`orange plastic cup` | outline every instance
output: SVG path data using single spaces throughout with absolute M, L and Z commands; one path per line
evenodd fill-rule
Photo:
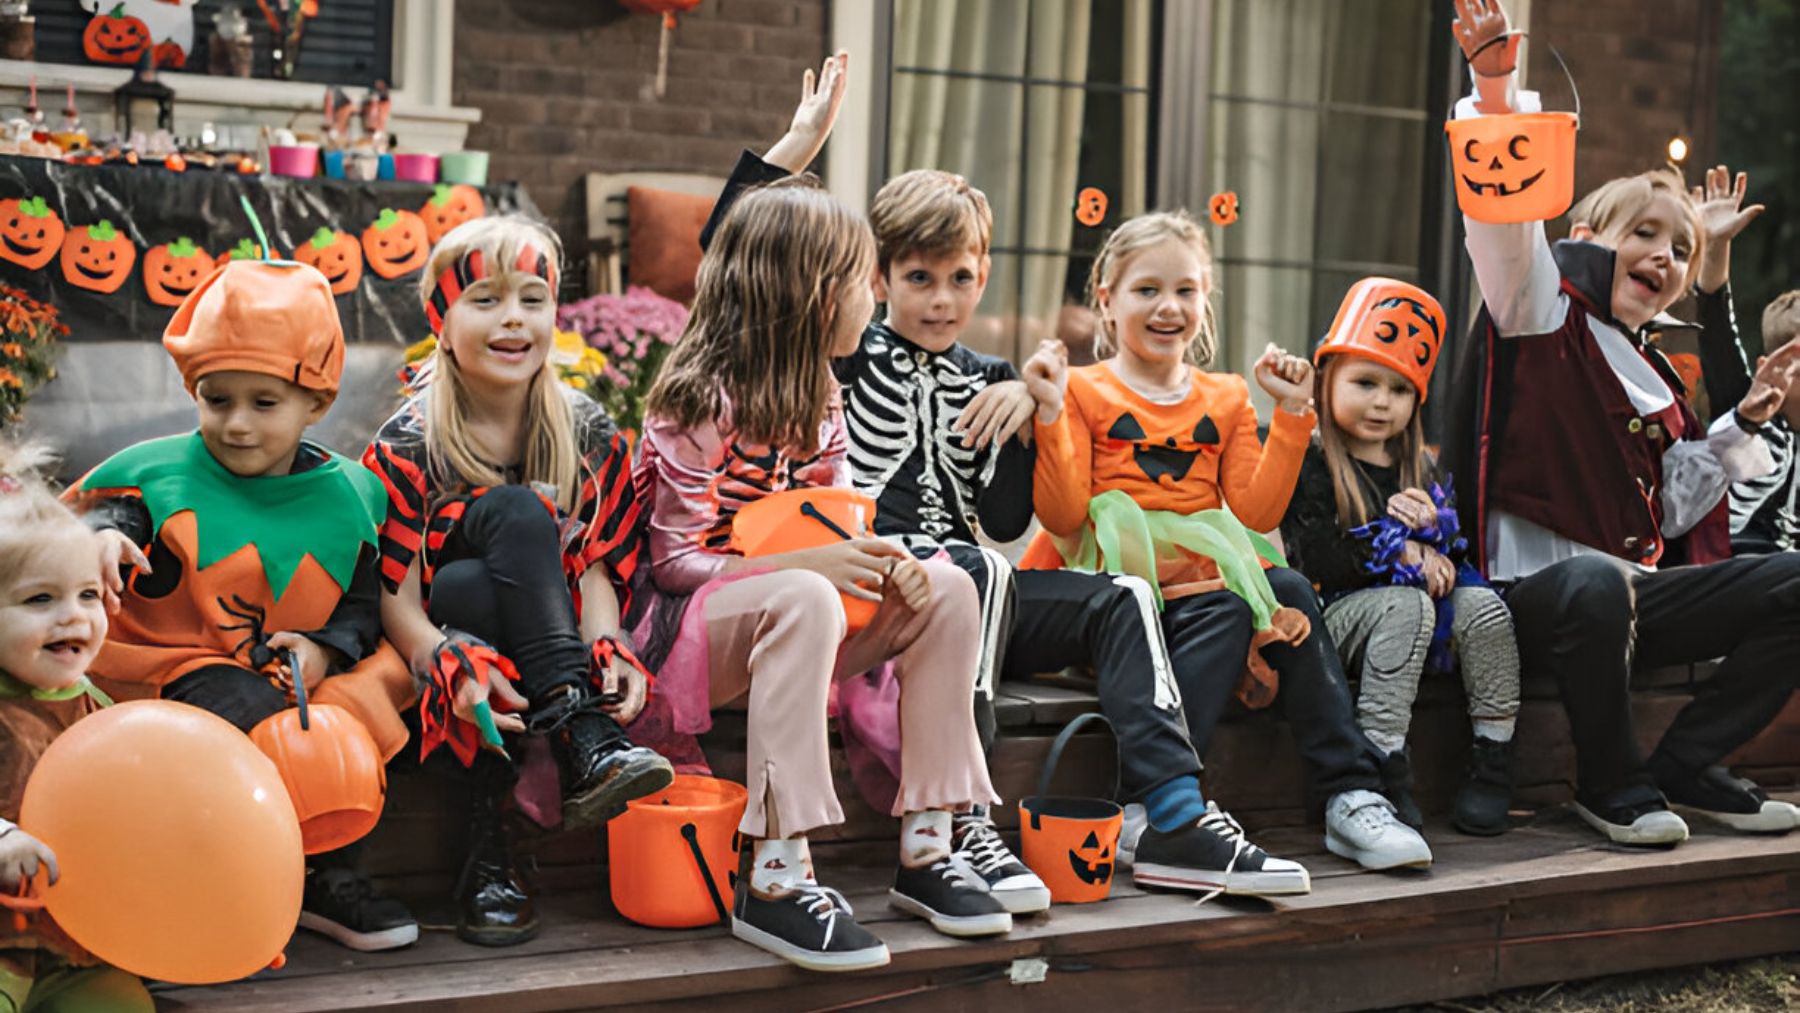
M 788 490 L 766 496 L 740 509 L 733 519 L 731 545 L 748 558 L 831 545 L 847 538 L 867 536 L 877 509 L 874 500 L 852 489 L 837 487 L 814 487 Z M 842 600 L 850 635 L 868 627 L 881 603 L 845 595 Z
M 662 928 L 691 928 L 722 922 L 732 891 L 731 875 L 738 867 L 734 836 L 746 806 L 747 790 L 735 782 L 694 775 L 678 775 L 665 791 L 628 802 L 627 812 L 611 821 L 607 827 L 611 897 L 618 913 L 638 924 Z

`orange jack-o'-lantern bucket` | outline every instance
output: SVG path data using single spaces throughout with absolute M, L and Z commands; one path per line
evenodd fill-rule
M 725 898 L 732 896 L 731 874 L 737 867 L 734 836 L 747 804 L 747 788 L 734 782 L 696 775 L 678 775 L 664 791 L 628 802 L 627 812 L 607 825 L 611 896 L 618 913 L 635 923 L 662 928 L 692 928 L 720 922 L 727 917 Z
M 828 545 L 843 540 L 868 536 L 877 509 L 874 500 L 852 489 L 833 487 L 789 489 L 758 499 L 739 510 L 732 523 L 731 545 L 746 557 L 758 557 Z M 866 629 L 881 603 L 844 595 L 842 600 L 850 634 Z
M 1579 122 L 1578 114 L 1566 112 L 1510 113 L 1448 120 L 1445 125 L 1450 147 L 1450 159 L 1458 203 L 1464 214 L 1478 221 L 1500 224 L 1550 220 L 1565 212 L 1573 201 L 1576 135 Z
M 367 728 L 347 710 L 330 704 L 308 704 L 298 668 L 289 655 L 290 670 L 295 672 L 296 706 L 270 716 L 250 731 L 250 739 L 275 765 L 287 789 L 299 821 L 305 854 L 312 855 L 339 849 L 364 837 L 378 822 L 385 803 L 385 770 L 381 754 Z
M 1329 355 L 1345 355 L 1366 359 L 1393 369 L 1415 386 L 1420 405 L 1424 403 L 1446 330 L 1446 317 L 1439 303 L 1427 291 L 1393 278 L 1371 277 L 1360 280 L 1349 289 L 1325 338 L 1313 354 L 1314 362 L 1322 366 Z
M 1054 740 L 1035 794 L 1020 801 L 1021 858 L 1046 884 L 1055 903 L 1089 903 L 1107 899 L 1114 875 L 1124 812 L 1116 802 L 1088 797 L 1052 796 L 1047 793 L 1057 765 L 1070 739 L 1083 725 L 1096 721 L 1111 727 L 1103 716 L 1090 712 L 1071 721 Z

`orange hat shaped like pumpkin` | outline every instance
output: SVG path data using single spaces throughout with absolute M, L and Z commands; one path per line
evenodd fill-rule
M 292 261 L 231 261 L 214 270 L 182 303 L 165 331 L 163 344 L 174 359 L 191 396 L 201 376 L 221 371 L 242 371 L 275 376 L 304 388 L 336 396 L 342 371 L 345 349 L 343 334 L 330 284 L 319 270 Z
M 1321 366 L 1329 355 L 1347 355 L 1363 358 L 1395 370 L 1413 384 L 1423 405 L 1428 392 L 1431 375 L 1439 356 L 1447 321 L 1441 306 L 1428 292 L 1408 283 L 1385 277 L 1369 277 L 1355 283 L 1345 297 L 1325 339 L 1314 352 L 1314 363 Z

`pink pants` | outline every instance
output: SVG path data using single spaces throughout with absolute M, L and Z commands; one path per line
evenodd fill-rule
M 792 836 L 844 820 L 830 772 L 826 702 L 832 680 L 861 673 L 893 657 L 900 690 L 901 779 L 892 814 L 996 802 L 973 719 L 972 696 L 978 661 L 980 609 L 974 584 L 966 573 L 946 560 L 924 562 L 931 579 L 931 602 L 915 614 L 897 598 L 886 600 L 869 627 L 846 640 L 846 622 L 837 589 L 824 577 L 806 570 L 782 570 L 737 580 L 711 593 L 704 604 L 709 648 L 711 706 L 718 707 L 748 698 L 748 803 L 739 831 L 754 837 Z

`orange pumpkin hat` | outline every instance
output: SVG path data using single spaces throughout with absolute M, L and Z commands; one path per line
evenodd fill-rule
M 1428 293 L 1414 285 L 1391 278 L 1369 277 L 1355 283 L 1346 295 L 1325 339 L 1314 352 L 1314 363 L 1321 366 L 1329 355 L 1358 356 L 1395 370 L 1413 384 L 1423 405 L 1428 392 L 1431 376 L 1440 354 L 1447 321 L 1440 304 Z
M 202 375 L 231 370 L 271 375 L 311 390 L 337 395 L 346 347 L 330 283 L 317 269 L 293 262 L 232 260 L 215 270 L 183 301 L 164 333 L 163 344 L 175 361 L 190 396 Z

